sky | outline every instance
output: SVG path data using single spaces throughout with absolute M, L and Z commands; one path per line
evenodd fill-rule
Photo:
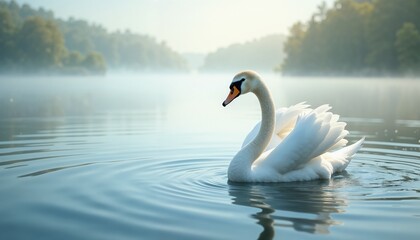
M 70 17 L 86 20 L 92 23 L 101 24 L 110 31 L 130 29 L 132 32 L 154 36 L 159 41 L 165 41 L 168 46 L 181 53 L 207 53 L 234 43 L 241 43 L 272 34 L 287 34 L 291 25 L 298 21 L 307 21 L 323 0 L 73 0 L 69 1 L 55 0 L 16 0 L 20 4 L 26 3 L 36 8 L 42 7 L 53 11 L 56 17 L 66 19 Z M 335 0 L 324 0 L 329 7 Z

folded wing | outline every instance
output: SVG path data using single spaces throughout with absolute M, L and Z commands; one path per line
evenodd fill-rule
M 276 111 L 276 122 L 275 126 L 274 133 L 268 145 L 265 150 L 266 151 L 275 148 L 293 129 L 296 123 L 296 121 L 299 115 L 309 111 L 312 109 L 308 109 L 309 105 L 307 105 L 303 102 L 298 104 L 291 106 L 287 108 L 281 108 Z M 260 128 L 261 122 L 258 122 L 254 127 L 248 134 L 245 139 L 242 145 L 242 149 L 245 146 L 255 138 Z
M 292 131 L 285 136 L 284 140 L 280 143 L 264 158 L 258 159 L 254 164 L 258 167 L 274 169 L 279 173 L 284 174 L 299 168 L 307 163 L 312 159 L 321 155 L 329 151 L 334 151 L 343 147 L 348 142 L 343 139 L 348 133 L 344 128 L 346 124 L 338 121 L 339 116 L 328 112 L 331 108 L 329 105 L 323 105 L 311 111 L 302 111 L 298 117 Z

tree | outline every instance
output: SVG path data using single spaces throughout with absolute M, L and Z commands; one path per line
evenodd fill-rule
M 44 19 L 40 17 L 31 17 L 25 21 L 19 33 L 18 47 L 21 52 L 24 64 L 31 69 L 38 69 L 47 67 L 59 66 L 66 50 L 64 44 L 63 36 L 56 25 L 52 21 Z
M 402 72 L 420 72 L 420 34 L 416 26 L 412 23 L 404 23 L 396 35 L 396 40 L 395 44 L 399 63 L 399 67 Z
M 83 61 L 83 66 L 92 73 L 97 74 L 104 74 L 106 71 L 106 67 L 104 59 L 100 53 L 94 52 L 90 52 Z
M 16 58 L 16 56 L 14 40 L 16 32 L 16 28 L 13 21 L 12 17 L 10 13 L 7 9 L 0 8 L 0 68 L 8 68 L 13 62 Z
M 186 63 L 181 56 L 166 45 L 147 35 L 136 34 L 129 31 L 122 33 L 118 31 L 109 33 L 102 25 L 88 23 L 87 21 L 74 19 L 62 20 L 55 18 L 53 12 L 40 8 L 36 10 L 27 4 L 20 5 L 12 0 L 8 2 L 0 0 L 0 68 L 8 69 L 12 68 L 30 71 L 43 71 L 52 69 L 56 72 L 83 74 L 92 71 L 102 73 L 106 65 L 116 68 L 127 68 L 137 70 L 186 70 Z
M 366 59 L 367 64 L 372 68 L 387 72 L 393 72 L 398 71 L 398 65 L 397 53 L 395 47 L 396 37 L 396 33 L 405 22 L 410 22 L 420 27 L 420 0 L 405 0 L 401 1 L 383 0 L 378 0 L 374 2 L 374 8 L 368 22 L 367 27 L 368 31 L 367 32 L 368 48 L 369 54 Z
M 320 32 L 318 36 L 320 38 L 318 48 L 320 51 L 317 61 L 321 64 L 317 70 L 326 72 L 342 74 L 350 74 L 364 68 L 365 64 L 365 59 L 367 54 L 365 34 L 366 35 L 365 27 L 372 8 L 371 4 L 367 2 L 358 2 L 350 0 L 339 0 L 327 14 L 324 21 L 320 22 L 319 27 Z
M 306 26 L 298 22 L 290 30 L 290 36 L 285 45 L 285 50 L 287 57 L 283 65 L 283 70 L 289 73 L 303 73 L 308 74 L 331 73 L 351 73 L 363 67 L 366 54 L 365 27 L 367 21 L 367 17 L 371 10 L 371 4 L 366 2 L 361 3 L 350 0 L 338 0 L 331 9 L 327 10 L 325 4 L 320 5 L 317 13 L 314 14 Z
M 285 45 L 286 58 L 283 64 L 284 73 L 317 74 L 361 74 L 365 73 L 376 74 L 390 73 L 395 74 L 404 69 L 417 67 L 417 55 L 420 51 L 417 48 L 417 31 L 416 26 L 420 26 L 420 0 L 393 1 L 389 0 L 337 0 L 331 8 L 327 10 L 325 4 L 320 6 L 318 10 L 306 24 L 297 23 L 291 29 L 289 37 Z M 410 23 L 413 25 L 407 25 L 403 23 Z
M 282 65 L 281 69 L 286 72 L 295 73 L 300 68 L 301 56 L 302 44 L 305 37 L 305 26 L 300 22 L 296 22 L 290 29 L 290 33 L 284 45 L 284 50 L 286 57 Z

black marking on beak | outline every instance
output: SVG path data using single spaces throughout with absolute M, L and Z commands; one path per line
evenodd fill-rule
M 239 81 L 231 83 L 229 87 L 231 91 L 226 99 L 222 104 L 223 108 L 224 107 L 226 106 L 241 94 L 241 85 L 245 80 L 244 78 Z
M 229 87 L 232 93 L 233 89 L 234 85 L 239 91 L 241 94 L 241 86 L 242 84 L 245 80 L 245 78 L 240 79 L 242 80 L 236 82 L 232 82 Z

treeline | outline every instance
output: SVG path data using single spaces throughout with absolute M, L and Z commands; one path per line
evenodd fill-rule
M 72 19 L 62 20 L 54 17 L 54 13 L 41 8 L 36 10 L 25 4 L 21 6 L 14 1 L 6 2 L 0 1 L 0 72 L 16 73 L 29 72 L 80 74 L 104 74 L 108 68 L 148 71 L 158 70 L 163 71 L 178 71 L 187 69 L 185 60 L 163 43 L 158 43 L 154 38 L 144 35 L 136 34 L 129 31 L 119 32 L 110 32 L 100 25 L 91 24 L 83 20 Z
M 283 43 L 286 38 L 281 35 L 271 35 L 259 39 L 241 44 L 234 44 L 224 48 L 221 48 L 212 53 L 210 53 L 206 56 L 204 64 L 201 70 L 204 71 L 229 71 L 241 69 L 253 69 L 259 71 L 273 71 L 277 65 L 283 61 Z
M 306 24 L 299 22 L 291 27 L 289 36 L 283 48 L 287 56 L 281 67 L 284 74 L 292 74 L 318 75 L 325 74 L 377 75 L 394 74 L 420 74 L 420 0 L 403 0 L 399 1 L 387 0 L 337 0 L 331 8 L 327 8 L 325 3 L 319 6 L 318 10 Z

